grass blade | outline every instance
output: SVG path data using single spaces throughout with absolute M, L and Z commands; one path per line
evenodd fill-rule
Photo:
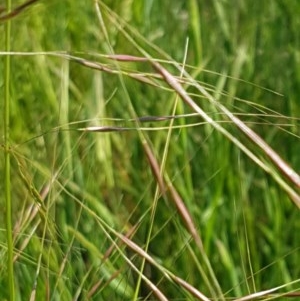
M 14 277 L 13 256 L 13 252 L 12 227 L 12 210 L 11 187 L 11 183 L 10 179 L 11 175 L 10 162 L 10 100 L 10 56 L 5 56 L 5 60 L 4 89 L 5 89 L 4 94 L 4 141 L 5 149 L 4 153 L 5 167 L 5 176 L 4 180 L 6 205 L 6 222 L 7 244 L 7 273 L 9 293 L 9 300 L 14 301 L 15 299 Z M 11 38 L 11 23 L 9 20 L 5 25 L 5 49 L 8 53 L 10 51 L 11 43 L 10 36 Z M 7 12 L 10 13 L 11 9 L 11 0 L 6 1 L 7 8 Z

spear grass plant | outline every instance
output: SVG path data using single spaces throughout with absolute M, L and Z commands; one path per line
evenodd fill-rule
M 298 4 L 288 5 L 287 1 L 257 4 L 244 0 L 235 4 L 216 0 L 208 3 L 193 0 L 168 2 L 152 1 L 55 1 L 30 0 L 16 4 L 0 15 L 6 31 L 5 46 L 0 55 L 4 62 L 3 78 L 4 96 L 3 153 L 5 158 L 3 182 L 6 200 L 0 198 L 6 209 L 6 240 L 1 233 L 0 299 L 18 300 L 267 300 L 299 297 L 299 178 L 299 106 L 297 102 L 298 61 L 297 18 Z M 9 42 L 10 21 L 14 39 Z M 274 70 L 281 70 L 275 77 Z

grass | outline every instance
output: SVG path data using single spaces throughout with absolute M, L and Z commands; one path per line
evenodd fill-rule
M 299 170 L 299 57 L 298 20 L 299 4 L 286 1 L 253 3 L 245 0 L 236 2 L 214 1 L 205 4 L 195 0 L 167 2 L 151 1 L 105 1 L 91 2 L 54 0 L 50 3 L 41 1 L 13 2 L 11 15 L 0 14 L 1 30 L 11 22 L 11 41 L 8 46 L 1 48 L 0 85 L 5 93 L 11 95 L 9 118 L 10 128 L 1 125 L 1 137 L 6 137 L 1 144 L 2 158 L 10 156 L 11 170 L 0 160 L 1 176 L 1 190 L 7 189 L 0 199 L 6 214 L 1 216 L 0 248 L 0 300 L 240 300 L 297 298 L 299 294 Z M 5 218 L 10 218 L 7 195 L 11 195 L 12 223 L 5 232 Z M 11 76 L 3 67 L 10 60 Z M 12 247 L 6 238 L 12 230 Z M 5 45 L 4 35 L 0 35 L 0 45 Z M 1 101 L 0 110 L 4 112 L 7 106 Z
M 11 78 L 10 69 L 10 57 L 6 56 L 4 63 L 4 99 L 3 111 L 4 145 L 4 169 L 3 178 L 5 201 L 6 199 L 5 205 L 6 213 L 5 211 L 6 226 L 7 252 L 7 278 L 9 293 L 12 300 L 16 299 L 15 298 L 14 278 L 13 257 L 13 252 L 14 248 L 12 238 L 12 209 L 11 186 L 11 181 L 10 176 L 11 172 L 10 149 L 10 76 Z M 9 19 L 5 26 L 5 51 L 10 53 L 11 41 L 11 23 Z M 10 13 L 11 9 L 11 0 L 6 2 L 7 9 L 7 13 Z

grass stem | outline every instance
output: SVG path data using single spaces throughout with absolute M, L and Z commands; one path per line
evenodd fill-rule
M 15 299 L 14 280 L 13 257 L 13 251 L 12 228 L 11 190 L 10 173 L 10 143 L 9 139 L 10 123 L 10 55 L 5 56 L 4 83 L 4 140 L 5 150 L 4 154 L 5 168 L 5 175 L 4 184 L 5 188 L 6 210 L 6 222 L 7 244 L 7 271 L 9 294 L 9 300 L 14 301 Z M 10 39 L 11 31 L 11 23 L 9 19 L 5 25 L 5 50 L 9 52 L 11 43 Z M 11 0 L 6 1 L 7 12 L 9 13 L 11 9 Z

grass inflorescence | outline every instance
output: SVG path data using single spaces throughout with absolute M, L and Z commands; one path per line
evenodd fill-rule
M 1 186 L 6 189 L 0 200 L 5 212 L 1 229 L 0 299 L 29 300 L 267 300 L 299 297 L 300 249 L 299 226 L 300 189 L 299 164 L 299 64 L 298 18 L 299 4 L 285 1 L 265 4 L 242 1 L 234 4 L 215 0 L 205 4 L 195 0 L 167 2 L 153 1 L 54 1 L 31 0 L 9 4 L 0 14 L 0 21 L 6 31 L 6 39 L 0 36 L 2 62 L 0 84 L 4 91 L 0 109 L 4 112 L 1 148 L 5 160 L 1 162 Z

